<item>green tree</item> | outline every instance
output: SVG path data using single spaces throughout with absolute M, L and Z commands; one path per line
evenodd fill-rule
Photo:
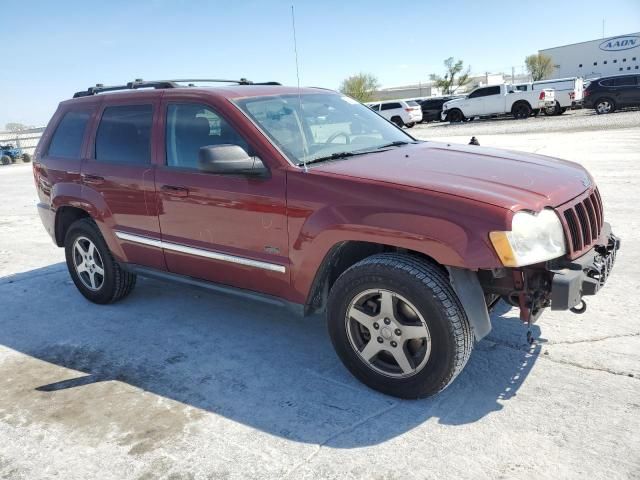
M 470 74 L 470 66 L 465 71 L 464 65 L 462 60 L 455 61 L 453 57 L 449 57 L 443 62 L 446 70 L 444 76 L 432 74 L 431 73 L 430 78 L 434 83 L 434 85 L 442 90 L 443 94 L 450 95 L 455 93 L 460 88 L 464 87 L 471 81 Z
M 342 81 L 339 91 L 361 102 L 373 101 L 376 90 L 380 87 L 378 80 L 374 75 L 366 73 L 358 73 L 360 74 L 353 75 Z
M 534 82 L 548 78 L 552 74 L 555 67 L 552 62 L 552 58 L 550 56 L 539 53 L 537 54 L 530 55 L 525 58 L 525 62 L 527 70 L 530 74 Z

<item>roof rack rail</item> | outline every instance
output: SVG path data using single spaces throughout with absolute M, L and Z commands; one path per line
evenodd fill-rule
M 93 87 L 89 87 L 87 90 L 74 93 L 73 98 L 90 96 L 105 92 L 146 88 L 162 89 L 169 88 L 175 88 L 182 87 L 181 83 L 187 83 L 187 86 L 195 86 L 195 83 L 234 83 L 240 85 L 281 85 L 280 83 L 271 81 L 269 82 L 261 82 L 255 83 L 242 77 L 240 80 L 217 79 L 183 79 L 165 80 L 145 81 L 142 79 L 136 79 L 123 85 L 106 86 L 103 84 L 97 84 Z

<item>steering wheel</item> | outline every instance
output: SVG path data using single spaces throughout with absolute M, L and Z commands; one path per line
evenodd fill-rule
M 347 132 L 341 131 L 337 132 L 336 132 L 329 137 L 326 141 L 325 143 L 333 143 L 333 141 L 337 138 L 341 136 L 345 138 L 346 142 L 346 144 L 350 144 L 350 136 Z

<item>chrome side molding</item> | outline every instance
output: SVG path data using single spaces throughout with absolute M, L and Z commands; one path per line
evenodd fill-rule
M 163 249 L 216 260 L 282 273 L 286 273 L 286 267 L 283 265 L 266 262 L 227 254 L 193 247 L 143 236 L 120 231 L 116 231 L 115 234 L 119 239 Z

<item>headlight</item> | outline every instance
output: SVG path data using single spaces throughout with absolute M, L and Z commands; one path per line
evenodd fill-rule
M 496 231 L 490 232 L 490 239 L 496 251 L 504 266 L 511 267 L 518 267 L 546 261 L 564 255 L 566 251 L 563 227 L 556 213 L 551 209 L 544 209 L 537 214 L 523 211 L 515 213 L 513 217 L 511 231 Z

